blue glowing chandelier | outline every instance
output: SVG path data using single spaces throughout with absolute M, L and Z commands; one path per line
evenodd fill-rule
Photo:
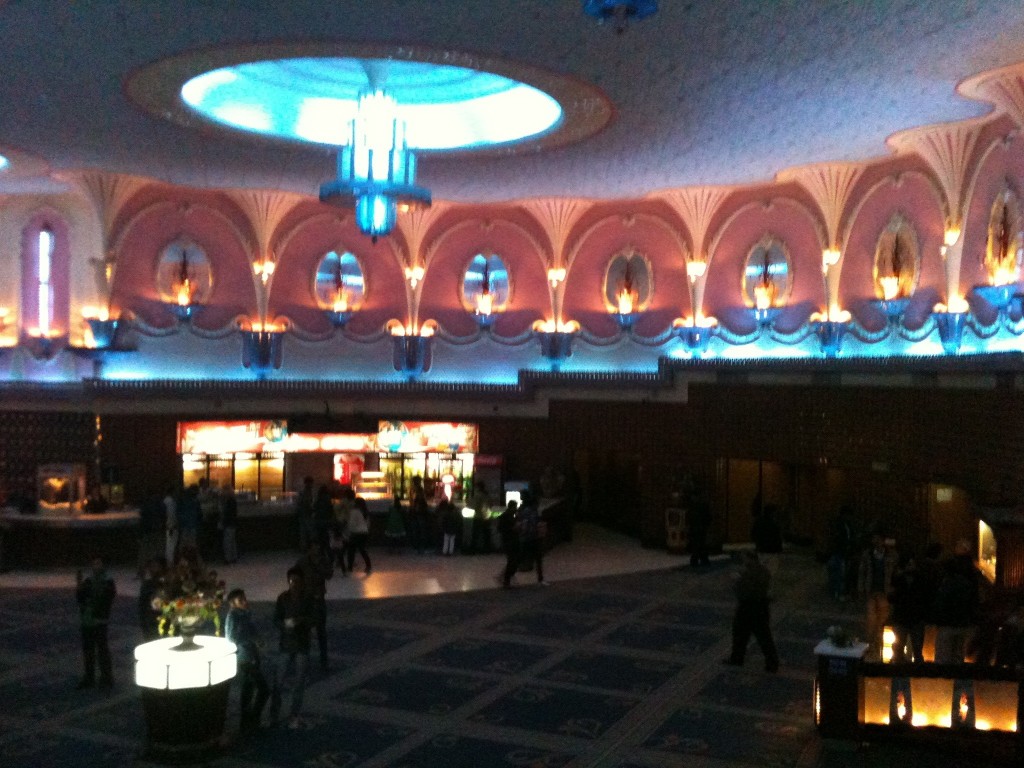
M 629 20 L 640 20 L 654 14 L 658 8 L 657 0 L 583 0 L 583 9 L 585 13 L 603 22 L 610 19 L 614 21 L 617 32 L 623 32 Z
M 319 198 L 322 202 L 342 206 L 354 206 L 357 225 L 360 231 L 376 240 L 380 236 L 389 234 L 395 226 L 399 207 L 425 207 L 431 204 L 430 190 L 415 185 L 416 158 L 407 145 L 405 120 L 399 119 L 396 100 L 379 87 L 372 85 L 359 94 L 355 118 L 351 122 L 350 142 L 343 146 L 338 154 L 336 179 L 321 186 Z

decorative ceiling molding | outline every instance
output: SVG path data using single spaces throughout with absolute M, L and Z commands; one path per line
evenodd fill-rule
M 935 174 L 942 188 L 947 208 L 946 213 L 949 225 L 960 226 L 965 213 L 966 195 L 971 161 L 978 139 L 982 121 L 967 122 L 925 127 L 899 133 L 890 138 L 889 143 L 897 153 L 915 153 L 923 159 Z
M 822 163 L 785 170 L 779 177 L 779 181 L 795 181 L 808 191 L 817 204 L 824 221 L 827 240 L 822 247 L 842 250 L 845 238 L 842 233 L 843 216 L 853 188 L 863 172 L 865 165 L 858 163 Z
M 579 199 L 557 198 L 547 198 L 527 201 L 521 205 L 541 223 L 545 230 L 552 250 L 549 256 L 548 267 L 555 267 L 562 263 L 569 234 L 584 212 L 590 207 L 590 203 Z
M 969 98 L 990 102 L 1014 120 L 1018 127 L 1024 128 L 1024 62 L 977 75 L 962 82 L 956 90 Z

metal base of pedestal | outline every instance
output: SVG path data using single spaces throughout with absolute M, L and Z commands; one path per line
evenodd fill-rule
M 147 736 L 144 755 L 147 760 L 170 764 L 194 763 L 214 757 L 221 751 L 231 680 L 210 687 L 176 690 L 140 689 L 147 730 Z

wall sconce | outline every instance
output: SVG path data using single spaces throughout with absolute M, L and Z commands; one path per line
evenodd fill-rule
M 823 250 L 822 255 L 822 267 L 823 273 L 827 273 L 830 267 L 837 265 L 842 254 L 838 248 L 831 247 Z
M 682 341 L 687 350 L 693 355 L 702 356 L 706 353 L 718 323 L 716 318 L 708 318 L 699 315 L 695 318 L 678 318 L 673 321 L 673 331 Z
M 395 370 L 409 377 L 414 378 L 430 370 L 432 360 L 432 343 L 436 330 L 436 322 L 428 321 L 421 326 L 418 331 L 411 327 L 407 327 L 396 321 L 390 321 L 387 328 L 392 337 L 393 347 L 393 366 Z
M 254 274 L 259 277 L 264 286 L 266 285 L 270 278 L 274 273 L 276 266 L 275 262 L 269 258 L 261 260 L 257 260 L 253 262 L 253 266 Z
M 707 266 L 707 262 L 702 260 L 691 260 L 686 262 L 686 272 L 688 277 L 692 283 L 695 282 L 706 273 Z
M 841 345 L 850 324 L 851 318 L 850 312 L 833 305 L 829 307 L 827 313 L 813 313 L 809 320 L 819 341 L 822 351 L 826 358 L 835 358 L 841 350 Z
M 940 249 L 941 256 L 945 257 L 949 248 L 953 247 L 959 240 L 961 235 L 961 230 L 959 225 L 947 224 L 943 237 L 943 244 Z
M 343 286 L 337 288 L 334 301 L 327 313 L 333 325 L 337 327 L 344 327 L 352 316 L 353 310 L 349 302 L 349 295 Z
M 540 340 L 542 356 L 557 365 L 572 355 L 572 340 L 581 328 L 577 321 L 571 321 L 564 323 L 551 320 L 546 321 L 538 320 L 533 325 L 533 331 Z
M 616 304 L 616 310 L 614 314 L 621 329 L 628 330 L 632 328 L 636 319 L 639 302 L 639 293 L 634 285 L 631 263 L 627 260 L 620 287 L 615 296 Z
M 281 369 L 283 353 L 283 335 L 287 328 L 286 324 L 265 324 L 257 322 L 252 324 L 249 328 L 241 327 L 243 341 L 242 358 L 243 367 L 252 370 L 259 378 L 263 378 L 272 370 Z
M 939 334 L 943 349 L 948 354 L 956 354 L 959 350 L 969 314 L 969 305 L 961 296 L 953 296 L 948 305 L 940 303 L 933 308 L 933 315 Z
M 41 360 L 51 360 L 61 349 L 67 340 L 66 335 L 54 328 L 44 332 L 39 329 L 28 329 L 20 342 L 34 359 Z
M 0 335 L 5 334 L 13 314 L 8 307 L 0 307 Z
M 411 287 L 414 291 L 419 282 L 423 279 L 425 273 L 423 267 L 419 265 L 411 267 L 406 267 L 404 271 L 405 276 Z
M 114 346 L 119 325 L 119 320 L 110 318 L 108 308 L 86 307 L 81 311 L 88 330 L 86 339 L 86 346 L 95 349 L 108 349 Z
M 565 280 L 566 276 L 566 270 L 563 266 L 558 268 L 548 268 L 547 275 L 548 281 L 553 289 L 556 289 L 561 282 Z

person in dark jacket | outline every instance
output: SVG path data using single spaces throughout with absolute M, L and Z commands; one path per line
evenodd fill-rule
M 520 556 L 520 542 L 518 526 L 516 516 L 518 505 L 516 501 L 510 500 L 498 520 L 497 525 L 502 545 L 506 558 L 506 565 L 500 577 L 503 588 L 510 588 L 512 578 L 518 569 Z
M 227 596 L 229 607 L 226 619 L 225 630 L 226 638 L 237 646 L 238 675 L 240 686 L 241 731 L 251 731 L 259 727 L 261 715 L 270 695 L 270 689 L 261 667 L 259 638 L 255 623 L 248 609 L 247 597 L 243 589 L 234 589 Z
M 744 555 L 744 566 L 738 577 L 734 587 L 737 603 L 732 628 L 732 653 L 723 663 L 736 666 L 743 665 L 748 644 L 752 633 L 758 643 L 764 656 L 765 671 L 776 672 L 780 663 L 770 626 L 769 592 L 771 578 L 769 572 L 759 561 L 756 551 L 746 551 Z
M 109 648 L 108 627 L 111 610 L 116 594 L 116 587 L 113 579 L 107 574 L 102 558 L 97 557 L 92 560 L 92 573 L 88 576 L 83 576 L 82 570 L 77 573 L 76 599 L 79 607 L 81 636 L 84 664 L 84 675 L 79 684 L 80 689 L 95 686 L 97 660 L 100 674 L 100 686 L 107 688 L 113 687 L 112 661 Z
M 314 608 L 308 592 L 305 587 L 301 569 L 292 566 L 287 573 L 289 588 L 278 596 L 275 606 L 274 623 L 279 632 L 279 651 L 271 693 L 270 708 L 271 721 L 276 723 L 279 717 L 285 680 L 291 677 L 291 697 L 288 727 L 294 730 L 302 726 L 299 716 L 302 707 L 309 663 L 311 643 L 311 629 L 314 623 Z
M 326 598 L 327 582 L 333 575 L 332 562 L 319 543 L 314 541 L 309 543 L 307 551 L 294 565 L 302 572 L 303 583 L 312 607 L 312 625 L 316 633 L 321 669 L 326 672 L 329 668 L 329 662 L 326 620 Z

